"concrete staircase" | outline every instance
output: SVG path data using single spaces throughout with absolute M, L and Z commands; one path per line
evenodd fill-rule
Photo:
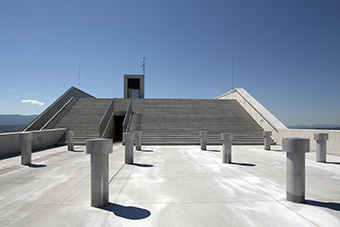
M 263 130 L 235 100 L 176 99 L 134 99 L 132 106 L 133 113 L 128 130 L 130 132 L 137 130 L 143 131 L 142 139 L 142 143 L 146 145 L 200 144 L 199 131 L 208 131 L 208 144 L 221 144 L 220 133 L 234 133 L 234 139 L 233 144 L 244 144 L 259 145 L 264 143 L 263 134 Z
M 74 139 L 75 144 L 85 144 L 86 139 L 98 138 L 99 134 L 99 125 L 100 121 L 112 99 L 81 98 L 76 98 L 62 111 L 58 115 L 55 119 L 51 121 L 47 128 L 67 128 L 75 132 Z M 65 139 L 63 136 L 61 143 L 63 143 Z

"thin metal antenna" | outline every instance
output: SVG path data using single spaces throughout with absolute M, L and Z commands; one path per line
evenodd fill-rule
M 78 64 L 78 88 L 80 88 L 80 64 Z
M 232 57 L 232 91 L 234 88 L 234 57 Z
M 141 65 L 143 73 L 144 77 L 145 75 L 145 57 L 143 57 L 142 60 L 142 67 Z

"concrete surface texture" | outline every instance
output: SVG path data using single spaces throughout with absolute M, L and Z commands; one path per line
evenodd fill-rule
M 67 107 L 46 126 L 50 129 L 55 128 L 66 128 L 70 130 L 74 131 L 74 144 L 85 144 L 86 139 L 94 139 L 99 137 L 99 124 L 104 114 L 112 99 L 106 99 L 84 98 L 75 98 Z
M 142 139 L 142 143 L 148 145 L 200 145 L 200 140 L 199 131 L 208 131 L 207 142 L 208 145 L 221 145 L 220 133 L 233 133 L 234 137 L 233 144 L 252 145 L 258 145 L 263 144 L 263 130 L 244 109 L 237 101 L 233 100 L 197 99 L 134 99 L 132 105 L 132 111 L 133 113 L 129 127 L 129 132 L 138 131 L 143 131 Z
M 263 146 L 233 146 L 233 164 L 222 164 L 222 146 L 209 146 L 207 150 L 201 150 L 199 146 L 143 146 L 143 151 L 135 151 L 135 164 L 124 165 L 124 148 L 119 144 L 113 144 L 113 153 L 109 155 L 109 203 L 106 207 L 96 208 L 90 206 L 90 155 L 85 154 L 85 146 L 75 146 L 74 151 L 68 151 L 66 146 L 33 153 L 31 166 L 20 166 L 20 156 L 0 160 L 0 226 L 7 226 L 186 226 L 334 226 L 340 226 L 340 156 L 329 155 L 326 163 L 315 162 L 315 152 L 306 153 L 306 204 L 293 203 L 286 200 L 286 154 L 280 146 L 273 146 L 271 151 L 264 150 Z
M 40 130 L 34 131 L 30 131 L 30 133 L 33 133 L 32 148 L 33 150 L 42 149 L 53 146 L 62 138 L 65 133 L 67 129 L 65 128 L 62 128 L 58 129 L 54 129 L 39 131 Z M 17 154 L 21 152 L 21 143 L 20 136 L 21 132 L 13 132 L 9 133 L 0 133 L 0 157 Z

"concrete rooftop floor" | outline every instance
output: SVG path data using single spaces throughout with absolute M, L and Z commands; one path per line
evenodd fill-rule
M 272 151 L 265 151 L 262 146 L 233 146 L 233 164 L 223 164 L 221 157 L 221 146 L 208 146 L 208 151 L 201 151 L 199 146 L 144 146 L 142 151 L 135 152 L 135 165 L 124 165 L 124 147 L 115 143 L 110 159 L 110 195 L 110 204 L 102 208 L 90 207 L 90 156 L 84 152 L 85 146 L 76 146 L 74 152 L 66 151 L 66 146 L 55 148 L 33 153 L 33 164 L 29 166 L 20 166 L 20 156 L 0 159 L 0 226 L 340 226 L 340 156 L 327 155 L 327 163 L 316 163 L 314 151 L 306 154 L 306 204 L 298 204 L 285 200 L 286 156 L 279 146 L 272 146 Z

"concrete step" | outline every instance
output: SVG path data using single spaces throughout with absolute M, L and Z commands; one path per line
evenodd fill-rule
M 56 119 L 54 119 L 48 127 L 51 128 L 67 128 L 75 132 L 75 143 L 85 144 L 86 139 L 93 138 L 98 138 L 99 134 L 99 123 L 101 119 L 109 105 L 112 99 L 106 99 L 84 98 L 77 98 L 59 114 Z
M 195 99 L 137 99 L 132 101 L 132 111 L 133 113 L 130 124 L 129 133 L 138 130 L 143 131 L 143 141 L 147 144 L 195 144 L 199 143 L 198 131 L 208 131 L 209 135 L 207 139 L 214 143 L 220 144 L 220 133 L 231 133 L 235 134 L 235 138 L 234 143 L 243 144 L 264 144 L 263 134 L 263 130 L 249 115 L 237 101 L 233 100 L 217 100 Z

